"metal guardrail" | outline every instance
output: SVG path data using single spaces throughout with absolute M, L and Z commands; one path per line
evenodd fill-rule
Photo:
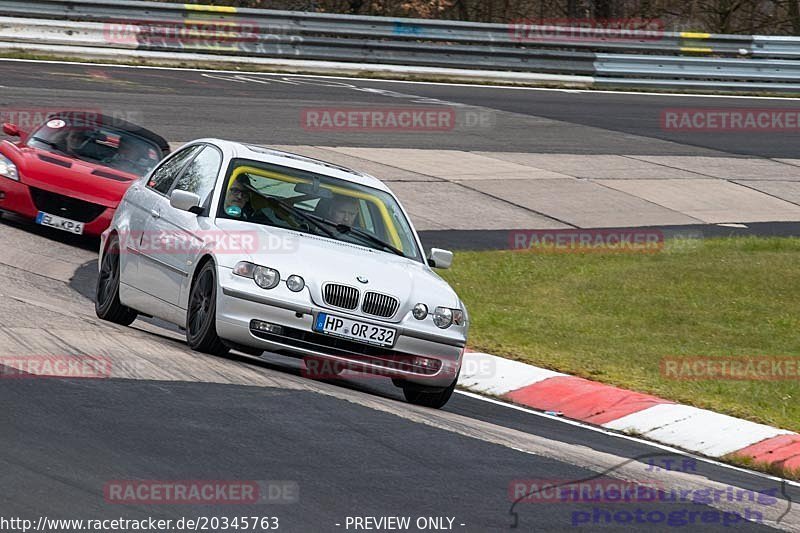
M 13 43 L 63 46 L 68 45 L 107 49 L 120 48 L 147 52 L 194 53 L 235 56 L 377 64 L 587 76 L 599 86 L 714 88 L 733 90 L 753 90 L 800 91 L 800 37 L 741 36 L 683 32 L 630 31 L 621 36 L 618 31 L 602 29 L 585 30 L 550 26 L 488 24 L 453 21 L 358 16 L 120 0 L 0 0 L 0 43 Z

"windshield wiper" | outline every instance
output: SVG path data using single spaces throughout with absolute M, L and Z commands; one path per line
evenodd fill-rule
M 321 224 L 315 217 L 292 205 L 286 203 L 282 200 L 272 196 L 266 195 L 261 195 L 261 196 L 275 201 L 276 203 L 287 211 L 304 219 L 313 224 L 314 227 L 322 231 L 331 238 L 335 238 L 335 235 Z
M 340 233 L 351 233 L 359 237 L 366 239 L 372 243 L 403 257 L 406 257 L 402 251 L 391 244 L 383 240 L 368 233 L 348 225 L 332 221 L 314 214 L 308 213 L 292 205 L 287 203 L 283 200 L 270 195 L 265 195 L 256 190 L 259 195 L 265 198 L 273 200 L 286 210 L 312 223 L 317 228 L 323 231 L 331 238 L 336 238 L 333 233 L 323 226 L 323 223 L 333 227 Z
M 46 145 L 56 150 L 60 153 L 66 155 L 70 155 L 62 149 L 57 143 L 38 137 L 32 135 L 31 139 Z
M 335 222 L 316 215 L 307 214 L 307 216 L 311 217 L 322 223 L 330 225 L 336 228 L 341 233 L 350 233 L 356 236 L 366 239 L 374 244 L 379 246 L 403 257 L 406 257 L 404 253 L 393 245 L 369 233 L 345 224 Z

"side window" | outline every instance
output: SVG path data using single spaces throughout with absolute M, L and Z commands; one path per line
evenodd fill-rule
M 148 180 L 147 187 L 152 189 L 162 194 L 167 194 L 171 187 L 177 175 L 186 164 L 203 146 L 196 145 L 182 150 L 169 159 L 154 171 Z
M 201 198 L 201 204 L 205 201 L 206 197 L 213 189 L 216 182 L 222 161 L 222 157 L 219 151 L 215 148 L 207 146 L 192 161 L 183 172 L 175 185 L 175 189 L 196 193 Z

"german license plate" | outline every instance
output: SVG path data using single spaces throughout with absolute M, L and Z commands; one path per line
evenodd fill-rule
M 364 343 L 382 346 L 391 346 L 395 343 L 396 330 L 392 328 L 388 328 L 332 315 L 325 313 L 319 313 L 314 324 L 314 331 L 333 336 L 340 337 Z
M 84 228 L 84 223 L 75 221 L 40 211 L 36 218 L 36 223 L 69 232 L 75 234 L 83 234 Z

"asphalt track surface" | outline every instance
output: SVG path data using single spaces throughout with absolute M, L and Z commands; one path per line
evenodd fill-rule
M 441 412 L 404 404 L 397 389 L 380 379 L 348 379 L 322 383 L 302 377 L 298 361 L 273 356 L 213 358 L 189 352 L 177 331 L 154 321 L 140 320 L 125 329 L 96 320 L 91 303 L 96 243 L 4 218 L 0 222 L 0 352 L 16 356 L 48 353 L 102 355 L 111 358 L 119 371 L 110 379 L 2 379 L 0 390 L 0 517 L 101 518 L 278 516 L 283 531 L 344 531 L 347 516 L 452 517 L 455 531 L 677 530 L 730 531 L 720 524 L 673 525 L 612 522 L 577 525 L 572 522 L 597 508 L 610 511 L 719 512 L 727 506 L 682 502 L 514 504 L 508 493 L 512 480 L 582 480 L 604 474 L 638 480 L 648 461 L 683 460 L 688 457 L 650 444 L 457 393 Z M 216 83 L 193 73 L 3 62 L 0 95 L 5 106 L 97 105 L 142 111 L 145 124 L 176 140 L 211 135 L 255 142 L 282 144 L 321 142 L 285 122 L 304 105 L 353 105 L 393 98 L 375 93 L 312 86 Z M 250 505 L 122 505 L 105 502 L 102 489 L 113 480 L 281 480 L 296 483 L 300 496 L 296 503 Z M 736 524 L 736 530 L 800 530 L 797 510 L 784 500 L 800 501 L 800 489 L 762 476 L 698 460 L 694 472 L 660 471 L 654 474 L 666 489 L 738 488 L 782 494 L 777 524 Z M 497 127 L 490 135 L 468 137 L 368 136 L 346 140 L 349 145 L 450 147 L 542 150 L 535 135 L 514 134 Z M 610 130 L 605 140 L 589 130 L 583 139 L 559 134 L 579 135 L 586 125 L 570 123 L 547 137 L 547 146 L 610 150 L 620 132 Z M 528 104 L 492 89 L 481 105 L 548 108 L 553 114 L 576 94 L 527 91 Z M 455 100 L 476 99 L 483 91 L 475 88 L 414 86 L 401 90 Z M 660 97 L 634 96 L 630 113 L 657 111 Z M 583 97 L 620 106 L 625 96 L 596 94 Z M 359 87 L 386 87 L 378 82 L 357 81 Z M 688 151 L 704 149 L 688 144 L 675 148 Z
M 314 381 L 301 376 L 299 361 L 271 355 L 258 359 L 238 354 L 217 358 L 189 352 L 176 330 L 142 318 L 126 329 L 96 320 L 90 298 L 94 281 L 94 243 L 3 218 L 0 233 L 6 252 L 0 260 L 0 348 L 5 355 L 80 354 L 109 357 L 115 370 L 111 379 L 66 379 L 23 377 L 0 380 L 0 481 L 3 487 L 0 517 L 83 519 L 278 516 L 283 531 L 343 531 L 348 516 L 453 517 L 456 531 L 678 530 L 729 531 L 721 524 L 676 525 L 609 522 L 572 524 L 601 512 L 683 513 L 704 511 L 720 516 L 721 508 L 689 502 L 577 503 L 517 503 L 508 494 L 513 480 L 564 482 L 596 478 L 651 479 L 647 463 L 683 465 L 688 456 L 644 443 L 458 393 L 441 412 L 406 405 L 392 384 L 378 378 Z M 116 504 L 104 500 L 104 486 L 119 480 L 270 480 L 290 482 L 299 487 L 299 500 L 293 503 L 246 505 L 196 505 Z M 800 527 L 797 511 L 783 499 L 800 500 L 799 488 L 758 475 L 699 460 L 692 466 L 653 473 L 666 490 L 741 489 L 787 495 L 770 508 L 752 504 L 751 511 L 774 511 L 773 519 L 789 511 L 776 528 L 790 531 Z M 76 265 L 73 275 L 55 275 L 47 262 L 69 261 Z M 769 530 L 768 524 L 738 523 L 736 530 Z
M 661 115 L 667 109 L 759 109 L 800 110 L 800 100 L 778 98 L 708 97 L 698 96 L 507 88 L 227 72 L 122 67 L 0 60 L 0 111 L 7 116 L 65 108 L 94 111 L 128 118 L 158 132 L 171 141 L 181 142 L 203 137 L 217 137 L 260 144 L 406 148 L 603 155 L 638 155 L 780 158 L 797 158 L 800 131 L 775 131 L 698 133 L 664 130 Z M 458 125 L 451 131 L 334 132 L 308 130 L 302 123 L 303 112 L 310 109 L 399 108 L 454 109 Z M 484 230 L 464 231 L 441 230 L 420 232 L 425 245 L 458 249 L 495 249 L 508 247 L 508 233 Z M 722 228 L 711 225 L 666 227 L 666 233 L 695 233 L 704 236 L 731 235 L 779 235 L 800 236 L 800 222 L 765 222 L 738 229 Z
M 730 132 L 713 134 L 666 131 L 661 127 L 661 114 L 665 109 L 687 108 L 718 109 L 747 108 L 800 110 L 798 99 L 729 98 L 556 90 L 535 90 L 320 78 L 285 75 L 206 73 L 188 70 L 138 69 L 112 67 L 0 61 L 1 104 L 5 107 L 71 106 L 129 114 L 169 139 L 182 141 L 211 136 L 264 144 L 338 145 L 372 147 L 496 150 L 545 153 L 703 155 L 714 149 L 736 155 L 776 158 L 797 157 L 800 132 Z M 488 110 L 492 119 L 491 125 L 452 132 L 423 132 L 415 131 L 388 133 L 312 132 L 302 129 L 301 110 L 313 107 L 351 107 L 371 106 L 446 105 Z

